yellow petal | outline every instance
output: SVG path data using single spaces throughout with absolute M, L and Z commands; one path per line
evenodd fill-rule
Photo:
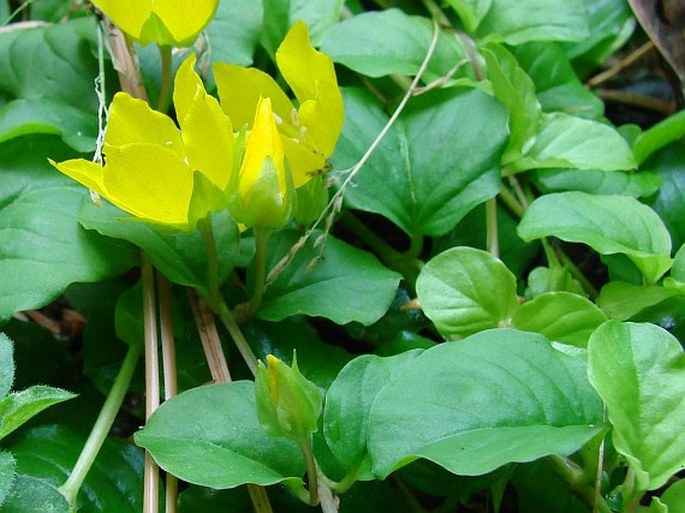
M 136 216 L 149 221 L 181 227 L 187 226 L 188 209 L 193 186 L 192 172 L 186 164 L 172 152 L 160 146 L 149 144 L 132 144 L 115 148 L 112 154 L 108 155 L 104 172 L 104 182 L 107 192 L 104 196 L 115 205 Z
M 151 109 L 145 101 L 136 99 L 125 93 L 116 93 L 110 107 L 108 124 L 105 136 L 105 154 L 113 151 L 109 148 L 135 143 L 160 145 L 172 151 L 182 159 L 184 155 L 183 146 L 178 128 L 169 117 Z
M 75 159 L 69 160 L 59 163 L 49 159 L 50 164 L 56 168 L 61 172 L 85 186 L 95 191 L 106 198 L 107 192 L 103 178 L 103 168 L 98 164 L 82 159 Z
M 285 152 L 292 175 L 294 186 L 298 188 L 308 182 L 316 171 L 324 168 L 325 164 L 325 159 L 323 155 L 314 151 L 311 147 L 298 140 L 283 136 L 282 139 Z
M 201 172 L 213 183 L 222 190 L 227 186 L 233 163 L 233 131 L 231 121 L 223 112 L 217 100 L 206 92 L 200 79 L 193 69 L 196 56 L 192 55 L 183 62 L 176 75 L 174 94 L 174 102 L 181 129 L 181 134 L 190 167 Z
M 194 42 L 198 34 L 204 29 L 214 16 L 218 6 L 218 0 L 193 0 L 192 2 L 187 0 L 153 0 L 152 10 L 157 14 L 173 37 L 175 46 L 189 46 Z
M 291 102 L 272 77 L 260 70 L 253 68 L 246 69 L 242 67 L 224 63 L 216 63 L 213 69 L 222 108 L 231 119 L 236 128 L 251 127 L 255 115 L 255 111 L 260 98 L 270 98 L 273 111 L 282 123 L 287 123 L 293 116 L 295 110 Z
M 117 26 L 124 32 L 138 40 L 143 26 L 149 17 L 152 11 L 153 0 L 138 0 L 135 2 L 126 2 L 119 0 L 93 0 L 92 3 L 100 10 L 111 19 L 113 23 Z
M 264 161 L 267 157 L 271 158 L 278 173 L 280 191 L 286 192 L 286 179 L 283 147 L 276 123 L 274 119 L 270 98 L 261 98 L 258 102 L 257 108 L 252 129 L 247 138 L 243 160 L 240 171 L 239 195 L 243 198 L 248 198 L 250 192 L 262 169 Z

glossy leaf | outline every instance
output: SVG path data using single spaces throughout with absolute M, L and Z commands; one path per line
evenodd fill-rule
M 680 247 L 685 241 L 685 225 L 682 221 L 685 217 L 685 173 L 681 172 L 685 164 L 685 146 L 681 143 L 674 143 L 657 152 L 643 164 L 642 168 L 655 172 L 661 178 L 661 186 L 655 197 L 650 203 L 668 228 L 673 242 L 674 247 Z
M 421 234 L 435 236 L 445 234 L 475 206 L 496 195 L 500 188 L 500 157 L 506 143 L 506 116 L 503 108 L 491 97 L 480 91 L 451 88 L 424 94 L 411 101 L 368 162 L 346 189 L 345 199 L 350 207 L 383 215 L 412 237 Z M 331 161 L 337 169 L 346 169 L 355 164 L 380 132 L 388 119 L 378 102 L 368 94 L 355 89 L 348 89 L 344 93 L 346 120 L 340 140 Z
M 75 397 L 72 393 L 52 387 L 37 385 L 21 391 L 12 393 L 0 400 L 0 440 L 23 424 L 28 420 L 50 406 Z
M 603 432 L 601 402 L 587 381 L 584 364 L 579 360 L 556 351 L 543 336 L 510 330 L 487 330 L 461 341 L 444 343 L 426 351 L 382 388 L 374 401 L 369 415 L 368 442 L 374 472 L 380 479 L 417 458 L 425 458 L 458 475 L 479 475 L 494 470 L 507 463 L 532 461 L 550 454 L 567 455 L 576 451 L 592 438 Z
M 613 281 L 606 284 L 601 290 L 597 300 L 597 305 L 606 313 L 609 318 L 621 321 L 631 319 L 644 310 L 658 305 L 672 298 L 685 295 L 680 291 L 655 285 L 651 286 L 641 286 L 619 281 Z
M 491 7 L 493 0 L 447 0 L 447 2 L 457 13 L 464 24 L 467 31 L 471 32 L 475 31 L 485 15 Z
M 543 114 L 536 138 L 523 157 L 511 165 L 517 171 L 540 168 L 558 168 L 597 169 L 609 171 L 634 169 L 636 164 L 628 144 L 615 129 L 599 122 L 572 116 L 561 112 Z
M 668 487 L 660 498 L 663 503 L 668 506 L 670 513 L 675 513 L 685 509 L 685 479 L 680 479 Z
M 379 77 L 396 73 L 415 75 L 426 57 L 433 35 L 432 23 L 424 17 L 408 15 L 397 9 L 387 9 L 382 11 L 374 11 L 363 13 L 341 22 L 329 30 L 322 43 L 321 50 L 330 55 L 334 61 L 362 74 L 372 77 Z M 444 75 L 467 55 L 457 39 L 445 32 L 441 32 L 436 49 L 427 68 L 426 77 L 429 81 Z
M 550 340 L 582 347 L 586 347 L 590 334 L 607 319 L 606 315 L 596 306 L 592 302 L 581 296 L 567 292 L 549 292 L 540 295 L 520 306 L 513 315 L 512 324 L 516 329 L 540 333 Z
M 684 137 L 685 135 L 685 111 L 681 110 L 645 131 L 640 134 L 635 142 L 634 147 L 635 158 L 638 163 L 642 163 L 651 155 L 663 147 Z
M 619 253 L 625 254 L 638 267 L 649 282 L 653 283 L 671 267 L 671 240 L 665 226 L 657 214 L 647 206 L 630 197 L 590 195 L 582 192 L 565 192 L 545 195 L 535 200 L 525 214 L 518 228 L 519 236 L 528 241 L 549 236 L 554 236 L 569 242 L 580 242 L 588 245 L 601 254 L 607 255 Z
M 671 475 L 685 468 L 685 433 L 682 429 L 685 419 L 685 355 L 679 342 L 667 332 L 653 325 L 608 321 L 594 332 L 588 345 L 588 376 L 607 406 L 609 420 L 613 426 L 612 438 L 615 449 L 625 457 L 635 473 L 636 489 L 640 491 L 656 489 L 664 485 Z
M 78 510 L 84 513 L 98 513 L 104 511 L 115 511 L 121 513 L 136 513 L 142 511 L 142 485 L 143 455 L 141 451 L 125 440 L 112 438 L 108 438 L 101 449 L 82 486 L 77 498 Z M 47 425 L 33 428 L 14 441 L 10 448 L 17 458 L 17 469 L 20 475 L 28 476 L 46 486 L 57 487 L 65 482 L 78 457 L 85 442 L 86 438 L 61 425 Z M 41 509 L 35 509 L 36 513 L 48 511 L 46 501 Z M 35 511 L 19 509 L 19 511 Z
M 287 481 L 298 482 L 305 469 L 303 458 L 295 443 L 286 439 L 267 436 L 258 422 L 255 409 L 254 386 L 253 382 L 242 381 L 209 385 L 192 389 L 176 396 L 157 409 L 144 428 L 135 435 L 136 444 L 150 451 L 156 462 L 167 471 L 188 482 L 219 489 L 230 488 L 247 483 L 266 485 Z M 189 410 L 195 411 L 193 415 L 186 415 Z
M 218 7 L 215 16 L 206 28 L 206 33 L 211 45 L 211 62 L 227 62 L 247 66 L 252 65 L 254 52 L 257 46 L 262 25 L 262 20 L 264 12 L 261 1 L 243 3 L 219 1 Z
M 510 45 L 516 45 L 531 41 L 580 41 L 588 35 L 588 25 L 582 0 L 493 0 L 492 5 L 487 14 L 481 22 L 476 32 L 476 36 L 505 42 Z
M 82 225 L 89 230 L 94 230 L 103 235 L 128 241 L 144 249 L 153 264 L 165 274 L 171 281 L 183 285 L 191 286 L 201 291 L 207 291 L 207 267 L 206 246 L 198 230 L 184 232 L 171 229 L 158 228 L 135 219 L 103 199 L 100 207 L 85 197 L 77 217 Z M 219 261 L 219 278 L 222 283 L 231 272 L 239 247 L 239 234 L 237 226 L 226 211 L 211 214 Z
M 515 489 L 520 513 L 538 513 L 542 512 L 569 513 L 588 513 L 588 508 L 572 492 L 569 486 L 547 461 L 540 460 L 532 463 L 517 466 L 511 483 Z
M 15 100 L 0 107 L 0 142 L 24 135 L 33 134 L 56 134 L 61 136 L 65 143 L 77 151 L 84 152 L 92 151 L 95 147 L 95 141 L 97 133 L 97 118 L 92 114 L 63 102 L 56 101 L 50 98 L 32 98 Z
M 370 254 L 349 245 L 332 237 L 328 237 L 323 248 L 315 247 L 311 240 L 296 254 L 293 260 L 266 291 L 257 316 L 265 320 L 278 321 L 293 315 L 303 314 L 325 317 L 339 324 L 355 321 L 368 325 L 378 320 L 388 309 L 395 295 L 401 276 L 386 268 Z M 293 231 L 283 231 L 270 237 L 266 268 L 271 269 L 287 254 L 301 235 Z
M 58 490 L 56 485 L 48 483 L 41 479 L 29 476 L 19 475 L 16 479 L 6 501 L 2 507 L 2 513 L 42 513 L 49 511 L 52 513 L 70 513 L 69 505 Z
M 1 508 L 15 481 L 15 469 L 16 463 L 12 454 L 5 451 L 0 451 L 0 508 Z
M 442 335 L 447 337 L 469 335 L 485 329 L 507 326 L 517 306 L 516 278 L 501 261 L 484 251 L 466 247 L 459 247 L 450 249 L 433 258 L 423 267 L 416 284 L 418 298 L 424 312 L 433 322 Z
M 629 173 L 591 169 L 542 169 L 533 171 L 533 178 L 537 186 L 545 193 L 573 190 L 602 195 L 623 195 L 641 198 L 651 196 L 658 191 L 661 183 L 659 176 L 648 171 L 642 171 L 638 173 Z
M 358 480 L 373 479 L 370 469 L 370 463 L 367 444 L 369 413 L 378 394 L 391 378 L 399 374 L 421 354 L 423 350 L 413 350 L 395 356 L 383 358 L 373 355 L 363 355 L 350 362 L 338 375 L 326 394 L 323 423 L 325 438 L 332 452 L 339 462 L 349 471 L 358 469 Z
M 5 318 L 16 311 L 43 306 L 59 295 L 70 283 L 97 281 L 122 272 L 132 265 L 136 256 L 127 245 L 86 232 L 75 220 L 82 198 L 88 194 L 82 187 L 56 172 L 47 162 L 47 156 L 58 158 L 66 155 L 66 148 L 55 138 L 37 137 L 10 140 L 0 145 L 0 173 L 13 178 L 0 181 L 0 237 L 3 242 L 0 249 L 0 318 Z

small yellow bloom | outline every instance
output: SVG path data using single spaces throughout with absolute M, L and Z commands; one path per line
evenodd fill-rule
M 287 223 L 292 216 L 294 193 L 292 179 L 286 165 L 283 145 L 274 116 L 270 98 L 259 98 L 251 130 L 247 135 L 244 152 L 238 175 L 229 188 L 232 198 L 230 206 L 234 219 L 247 227 L 277 228 Z
M 221 109 L 217 100 L 206 92 L 200 78 L 194 71 L 195 57 L 192 53 L 180 66 L 175 79 L 174 99 L 180 130 L 169 117 L 151 109 L 148 104 L 125 93 L 117 93 L 111 103 L 103 151 L 105 155 L 105 167 L 82 159 L 74 159 L 60 163 L 50 162 L 60 171 L 93 190 L 120 208 L 144 220 L 185 229 L 190 228 L 198 218 L 206 215 L 213 207 L 208 204 L 205 211 L 194 212 L 195 219 L 189 219 L 190 202 L 194 187 L 194 173 L 198 172 L 219 190 L 226 191 L 231 174 L 233 162 L 233 132 L 231 122 Z
M 290 30 L 276 53 L 276 61 L 283 76 L 292 89 L 299 103 L 299 108 L 295 109 L 292 103 L 270 75 L 253 68 L 248 69 L 225 63 L 215 63 L 214 72 L 222 107 L 237 127 L 251 127 L 253 113 L 261 97 L 270 98 L 273 110 L 277 120 L 287 160 L 293 175 L 295 187 L 299 187 L 308 181 L 314 172 L 324 167 L 326 159 L 332 154 L 343 125 L 343 104 L 332 61 L 328 56 L 314 49 L 311 45 L 306 25 L 299 20 Z
M 146 0 L 127 1 L 121 0 L 92 0 L 93 4 L 105 14 L 124 32 L 144 45 L 154 42 L 161 46 L 191 46 L 198 35 L 207 25 L 213 17 L 218 6 L 218 0 Z

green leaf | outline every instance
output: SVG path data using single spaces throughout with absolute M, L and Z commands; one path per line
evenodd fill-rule
M 2 513 L 44 513 L 49 510 L 52 513 L 70 513 L 69 505 L 57 488 L 57 486 L 46 482 L 41 479 L 23 475 L 18 475 L 6 501 L 2 507 Z
M 397 73 L 415 76 L 427 54 L 433 35 L 434 30 L 431 21 L 424 17 L 408 15 L 395 8 L 378 11 L 366 12 L 343 21 L 329 30 L 322 42 L 321 50 L 328 54 L 334 61 L 366 76 L 379 77 Z M 429 81 L 445 75 L 460 61 L 466 57 L 466 52 L 457 38 L 441 30 L 436 48 L 425 74 L 425 79 Z
M 205 30 L 211 46 L 211 62 L 226 62 L 249 67 L 253 62 L 253 56 L 259 39 L 264 11 L 261 1 L 254 1 L 245 3 L 221 1 L 218 5 L 217 12 Z
M 76 396 L 74 394 L 57 388 L 39 385 L 36 385 L 22 391 L 10 394 L 0 401 L 0 440 L 23 424 L 28 420 L 50 406 L 67 400 Z
M 372 255 L 331 237 L 326 237 L 323 248 L 315 246 L 313 241 L 321 232 L 317 232 L 297 254 L 264 295 L 262 303 L 257 315 L 264 320 L 278 321 L 297 314 L 325 317 L 339 324 L 356 321 L 368 326 L 378 320 L 388 309 L 395 295 L 401 276 L 386 268 Z M 300 232 L 285 230 L 271 236 L 267 253 L 267 269 L 271 269 L 289 252 L 300 237 Z
M 88 152 L 94 150 L 97 133 L 97 120 L 94 114 L 50 98 L 32 98 L 15 100 L 0 107 L 0 142 L 24 135 L 33 134 L 56 134 L 61 136 L 65 143 L 78 152 Z
M 501 45 L 492 44 L 483 48 L 482 52 L 486 60 L 488 77 L 492 83 L 494 94 L 501 103 L 505 105 L 509 113 L 509 126 L 510 130 L 509 143 L 502 159 L 504 163 L 508 163 L 521 157 L 524 151 L 532 144 L 541 116 L 541 106 L 536 95 L 535 86 L 532 80 L 520 66 L 514 56 Z
M 416 287 L 419 301 L 424 312 L 434 323 L 439 332 L 446 337 L 468 335 L 490 328 L 507 326 L 517 306 L 516 278 L 500 260 L 484 251 L 466 247 L 450 249 L 431 259 L 423 268 L 417 280 Z
M 515 172 L 539 168 L 558 168 L 597 169 L 609 171 L 634 169 L 636 165 L 632 152 L 628 144 L 614 128 L 599 122 L 576 117 L 560 112 L 543 114 L 537 135 L 531 147 L 526 150 L 522 158 L 511 164 Z
M 0 509 L 2 506 L 15 481 L 15 470 L 16 462 L 12 454 L 4 451 L 0 451 Z
M 98 75 L 98 63 L 90 47 L 95 35 L 95 24 L 94 17 L 88 17 L 48 26 L 44 26 L 0 32 L 0 90 L 15 98 L 31 100 L 38 98 L 49 98 L 53 101 L 64 103 L 84 112 L 97 113 L 97 100 L 93 83 L 93 78 Z
M 143 452 L 123 439 L 110 437 L 106 439 L 84 481 L 77 498 L 78 512 L 85 513 L 116 512 L 121 513 L 138 513 L 143 510 L 142 497 Z M 65 482 L 85 443 L 87 437 L 76 434 L 62 425 L 47 425 L 33 428 L 25 433 L 11 445 L 10 449 L 15 454 L 17 461 L 17 470 L 20 475 L 28 476 L 46 486 L 57 487 Z M 21 512 L 32 511 L 43 513 L 48 510 L 46 502 L 43 508 L 33 510 L 17 509 Z
M 601 402 L 587 381 L 585 366 L 580 360 L 556 351 L 545 338 L 539 335 L 511 330 L 487 330 L 457 342 L 446 342 L 424 352 L 380 390 L 371 408 L 368 429 L 368 445 L 374 472 L 380 478 L 418 458 L 425 458 L 458 475 L 481 475 L 510 462 L 529 462 L 550 454 L 567 455 L 576 451 L 591 439 L 604 431 Z
M 230 488 L 247 483 L 268 485 L 286 481 L 299 482 L 305 468 L 303 457 L 294 442 L 286 439 L 267 436 L 261 427 L 256 416 L 253 382 L 239 381 L 204 386 L 186 391 L 165 402 L 157 409 L 143 429 L 135 434 L 135 440 L 138 445 L 150 451 L 156 462 L 167 471 L 188 482 L 219 489 Z
M 185 232 L 168 229 L 141 222 L 104 200 L 99 207 L 86 198 L 82 204 L 78 216 L 80 222 L 86 229 L 94 230 L 105 236 L 126 240 L 144 249 L 152 264 L 160 270 L 170 280 L 179 284 L 193 287 L 202 293 L 207 293 L 207 250 L 200 232 L 195 230 Z M 219 281 L 224 282 L 232 270 L 239 250 L 239 230 L 228 212 L 213 212 L 211 216 L 219 261 Z
M 606 404 L 609 420 L 613 426 L 612 438 L 615 449 L 626 458 L 636 477 L 636 487 L 638 491 L 653 490 L 663 486 L 671 475 L 685 468 L 685 432 L 681 429 L 685 422 L 685 355 L 679 342 L 665 330 L 649 324 L 621 323 L 617 321 L 608 321 L 593 334 L 588 345 L 588 373 L 590 380 Z
M 70 283 L 97 281 L 122 272 L 132 265 L 135 257 L 128 246 L 84 231 L 75 218 L 82 198 L 88 194 L 84 188 L 61 174 L 48 164 L 47 156 L 60 160 L 72 156 L 55 137 L 23 137 L 0 144 L 0 174 L 4 179 L 0 181 L 0 239 L 4 242 L 0 246 L 0 313 L 0 320 L 17 311 L 43 306 L 59 295 Z
M 475 35 L 479 38 L 485 38 L 498 41 L 503 41 L 511 45 L 517 45 L 530 41 L 579 41 L 588 36 L 587 17 L 583 0 L 493 0 L 491 7 L 479 26 Z
M 668 506 L 670 512 L 675 513 L 681 511 L 685 511 L 685 479 L 681 479 L 670 485 L 662 495 L 660 498 L 663 503 Z
M 685 173 L 681 172 L 685 164 L 685 144 L 674 143 L 659 151 L 643 163 L 641 167 L 655 172 L 661 178 L 661 186 L 654 200 L 650 203 L 666 225 L 671 235 L 674 247 L 679 247 L 685 243 L 685 225 L 682 221 L 685 217 Z
M 680 247 L 674 258 L 673 265 L 671 269 L 670 276 L 671 281 L 677 283 L 676 288 L 679 288 L 685 292 L 685 244 Z
M 4 398 L 8 394 L 12 387 L 14 380 L 14 373 L 15 369 L 13 357 L 13 342 L 4 333 L 0 333 L 0 399 Z
M 573 61 L 573 65 L 581 77 L 585 77 L 623 45 L 633 33 L 636 22 L 628 2 L 624 0 L 584 0 L 589 28 L 589 35 L 581 40 L 570 43 L 562 43 L 566 53 Z
M 471 33 L 475 31 L 480 23 L 491 7 L 493 0 L 447 0 L 447 3 L 456 11 L 463 23 L 467 31 Z
M 357 480 L 369 480 L 374 478 L 370 471 L 370 464 L 367 445 L 368 425 L 368 418 L 372 405 L 380 391 L 392 377 L 399 374 L 421 354 L 423 350 L 413 350 L 394 356 L 385 358 L 373 355 L 363 355 L 356 358 L 343 368 L 327 391 L 323 421 L 324 435 L 331 451 L 340 463 L 349 471 L 358 469 Z
M 553 236 L 569 242 L 580 242 L 588 245 L 601 254 L 606 255 L 621 253 L 627 255 L 634 264 L 638 267 L 649 282 L 653 283 L 669 269 L 672 262 L 670 257 L 671 241 L 667 230 L 660 218 L 653 210 L 631 197 L 594 195 L 574 191 L 550 194 L 537 198 L 526 212 L 518 228 L 519 236 L 528 241 L 544 237 Z
M 647 171 L 636 173 L 628 173 L 613 171 L 605 171 L 593 169 L 542 169 L 533 171 L 532 177 L 537 187 L 544 193 L 574 190 L 595 194 L 606 195 L 623 195 L 637 197 L 646 197 L 651 196 L 658 191 L 661 183 L 659 176 Z
M 549 339 L 580 347 L 585 347 L 592 332 L 607 319 L 605 314 L 589 300 L 581 296 L 567 292 L 549 292 L 538 296 L 520 306 L 513 315 L 512 324 L 516 329 L 540 333 Z
M 519 513 L 539 513 L 543 512 L 566 513 L 588 513 L 588 507 L 581 502 L 572 492 L 569 486 L 547 460 L 539 460 L 534 462 L 517 466 L 511 484 L 515 487 Z
M 635 142 L 633 150 L 638 164 L 642 163 L 655 152 L 669 144 L 685 137 L 685 111 L 681 110 L 658 123 L 640 134 Z
M 598 119 L 604 114 L 604 104 L 595 94 L 588 90 L 578 78 L 575 72 L 560 45 L 548 42 L 531 42 L 512 48 L 512 52 L 522 67 L 534 83 L 537 96 L 545 112 L 561 111 L 568 114 L 590 119 Z
M 345 199 L 350 207 L 383 215 L 412 237 L 422 234 L 437 236 L 448 232 L 475 206 L 495 196 L 500 189 L 500 158 L 507 138 L 506 113 L 496 100 L 480 91 L 450 88 L 424 94 L 412 100 L 365 166 L 352 181 L 345 194 Z M 355 164 L 371 144 L 388 120 L 379 103 L 369 94 L 356 89 L 346 89 L 344 93 L 346 121 L 332 161 L 336 169 L 346 169 Z
M 685 295 L 678 290 L 654 285 L 650 286 L 640 286 L 618 281 L 613 281 L 606 284 L 601 290 L 596 303 L 606 314 L 609 318 L 621 321 L 630 319 L 647 309 L 658 305 L 672 298 L 682 296 L 685 300 Z

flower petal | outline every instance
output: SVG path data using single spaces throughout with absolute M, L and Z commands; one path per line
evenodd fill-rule
M 159 145 L 172 151 L 182 159 L 185 155 L 179 131 L 173 121 L 167 116 L 151 109 L 145 101 L 136 99 L 125 93 L 120 92 L 115 95 L 109 111 L 109 118 L 105 138 L 105 154 L 111 152 L 111 148 L 135 143 Z
M 264 161 L 267 157 L 271 159 L 277 172 L 280 191 L 286 192 L 286 180 L 283 145 L 273 115 L 270 98 L 260 98 L 258 104 L 252 129 L 247 138 L 243 160 L 240 170 L 240 176 L 239 193 L 244 202 L 249 200 L 250 192 L 262 169 Z
M 233 163 L 233 131 L 231 121 L 223 112 L 217 100 L 206 92 L 200 78 L 194 71 L 195 55 L 191 54 L 181 65 L 176 75 L 174 95 L 174 102 L 181 129 L 181 134 L 190 167 L 194 170 L 198 170 L 223 191 L 228 183 Z
M 181 227 L 187 226 L 188 209 L 193 186 L 192 172 L 188 166 L 173 152 L 154 144 L 132 144 L 114 148 L 114 152 L 108 155 L 104 172 L 104 182 L 107 192 L 104 196 L 114 204 L 132 214 L 146 220 Z
M 260 70 L 253 68 L 248 69 L 238 66 L 225 63 L 216 63 L 213 69 L 222 108 L 231 119 L 236 128 L 251 127 L 260 97 L 271 99 L 272 110 L 281 122 L 281 127 L 284 123 L 289 123 L 295 111 L 294 106 L 272 77 Z
M 119 0 L 93 0 L 92 3 L 112 20 L 112 22 L 124 32 L 138 40 L 144 24 L 150 16 L 152 9 L 153 0 L 138 0 L 132 3 Z
M 152 11 L 158 15 L 173 38 L 173 43 L 167 43 L 176 46 L 191 46 L 199 33 L 204 29 L 214 16 L 218 6 L 218 0 L 195 0 L 191 2 L 187 0 L 153 0 Z
M 321 154 L 314 151 L 312 147 L 299 140 L 283 136 L 282 138 L 283 144 L 292 175 L 295 188 L 298 188 L 308 182 L 316 171 L 324 168 L 325 164 L 325 157 Z
M 56 168 L 62 173 L 101 195 L 106 197 L 108 195 L 103 178 L 103 168 L 98 164 L 82 159 L 75 159 L 69 160 L 59 163 L 49 159 L 50 164 Z

